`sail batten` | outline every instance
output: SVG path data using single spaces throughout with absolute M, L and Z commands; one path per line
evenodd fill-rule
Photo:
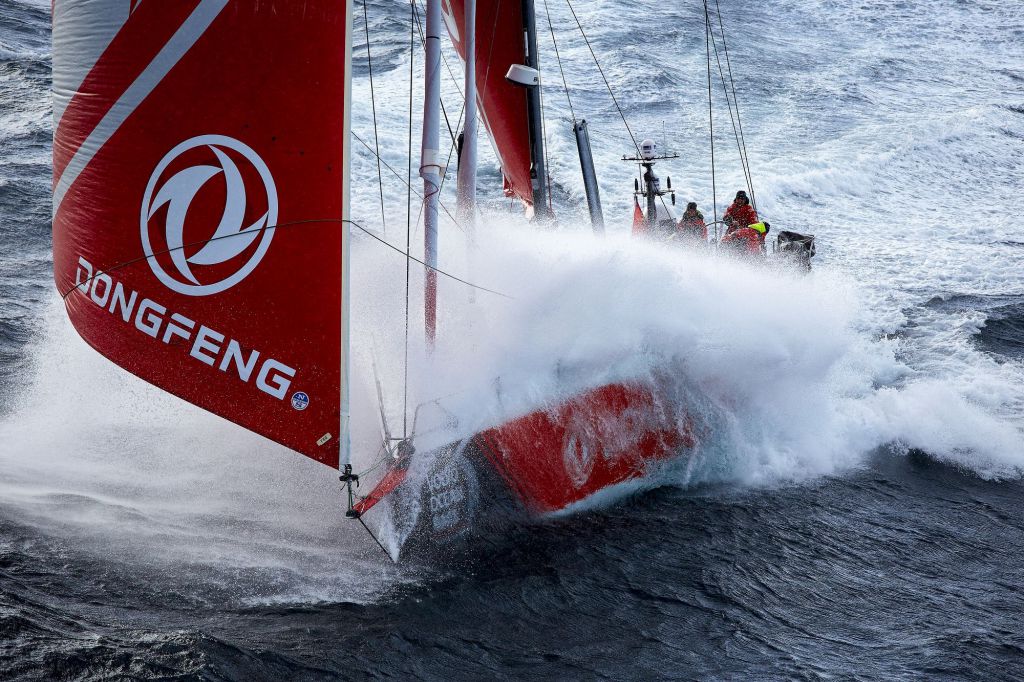
M 92 347 L 125 369 L 164 390 L 323 463 L 336 467 L 345 456 L 347 329 L 347 247 L 348 97 L 349 3 L 325 0 L 296 3 L 231 3 L 226 0 L 130 3 L 126 0 L 56 0 L 54 17 L 54 83 L 78 84 L 54 96 L 61 101 L 54 142 L 54 276 L 73 326 Z M 120 17 L 121 24 L 89 20 L 95 16 Z

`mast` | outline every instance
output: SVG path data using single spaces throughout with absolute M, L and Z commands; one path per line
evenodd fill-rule
M 438 199 L 441 171 L 439 150 L 440 90 L 440 32 L 442 24 L 441 9 L 441 0 L 426 0 L 425 91 L 420 174 L 424 182 L 424 260 L 426 264 L 424 299 L 425 334 L 428 348 L 433 348 L 436 333 L 437 265 L 438 221 Z
M 652 139 L 646 139 L 641 142 L 638 156 L 622 156 L 623 161 L 637 162 L 642 169 L 643 190 L 641 193 L 639 181 L 636 185 L 636 191 L 646 199 L 647 211 L 644 222 L 650 232 L 658 228 L 657 200 L 667 194 L 671 195 L 673 204 L 675 203 L 675 194 L 671 187 L 670 179 L 667 189 L 662 190 L 660 181 L 654 172 L 655 163 L 660 160 L 678 158 L 678 154 L 658 155 L 657 145 Z M 671 211 L 667 215 L 671 217 Z
M 457 186 L 458 201 L 457 206 L 459 220 L 468 228 L 470 241 L 473 242 L 475 227 L 476 183 L 477 169 L 477 134 L 478 130 L 477 115 L 476 46 L 476 0 L 465 0 L 465 33 L 463 39 L 463 48 L 465 52 L 465 122 L 463 132 L 463 139 L 459 155 L 458 181 Z
M 655 164 L 654 159 L 648 159 L 641 164 L 644 169 L 643 177 L 647 207 L 646 220 L 648 227 L 653 230 L 657 227 L 657 198 L 659 194 L 660 186 L 659 180 L 655 174 L 653 168 Z
M 538 78 L 537 84 L 526 87 L 528 106 L 530 137 L 530 148 L 533 171 L 532 175 L 536 181 L 533 187 L 534 197 L 534 214 L 537 219 L 546 220 L 553 218 L 549 203 L 544 151 L 543 122 L 540 97 L 541 85 Z M 539 72 L 539 55 L 537 43 L 536 18 L 534 0 L 522 0 L 524 30 L 527 50 L 526 59 L 526 66 Z

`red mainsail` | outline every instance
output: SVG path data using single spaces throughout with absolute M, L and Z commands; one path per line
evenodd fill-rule
M 232 2 L 222 0 L 57 0 L 54 7 L 54 275 L 73 325 L 91 346 L 120 366 L 164 390 L 326 464 L 339 463 L 343 394 L 343 218 L 348 146 L 347 105 L 348 1 L 328 0 L 293 2 Z
M 531 177 L 530 134 L 526 90 L 507 81 L 505 77 L 511 65 L 525 63 L 526 56 L 522 4 L 519 0 L 477 0 L 476 38 L 477 42 L 476 69 L 479 107 L 484 124 L 493 142 L 503 174 L 507 193 L 517 197 L 529 206 L 533 206 L 533 191 Z M 442 0 L 442 10 L 451 39 L 463 61 L 466 57 L 461 37 L 465 34 L 465 0 Z

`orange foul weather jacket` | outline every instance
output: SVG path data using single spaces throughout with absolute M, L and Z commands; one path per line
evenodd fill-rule
M 694 238 L 705 240 L 707 239 L 707 229 L 702 215 L 699 212 L 693 215 L 684 214 L 678 225 L 677 232 L 681 237 Z
M 762 253 L 763 239 L 762 235 L 752 228 L 745 227 L 736 230 L 723 237 L 721 241 L 722 245 L 733 248 L 737 253 L 750 254 L 756 254 L 758 255 Z
M 734 202 L 729 208 L 725 214 L 724 219 L 727 223 L 731 221 L 731 225 L 728 231 L 730 233 L 737 230 L 758 222 L 758 217 L 756 211 L 748 204 L 741 204 Z

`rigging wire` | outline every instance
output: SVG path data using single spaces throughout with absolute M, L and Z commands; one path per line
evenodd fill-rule
M 719 1 L 715 0 L 716 8 L 727 68 L 732 95 L 736 110 L 736 116 L 739 127 L 739 134 L 742 146 L 742 154 L 746 162 L 751 194 L 751 202 L 756 212 L 756 196 L 754 190 L 752 178 L 752 172 L 750 168 L 749 156 L 745 145 L 745 141 L 739 107 L 726 40 L 726 36 Z
M 725 78 L 725 74 L 714 31 L 711 27 L 710 40 L 716 58 L 720 79 L 723 89 L 735 139 L 747 188 L 753 193 L 750 172 L 744 153 L 744 147 L 740 139 L 737 123 L 733 109 L 733 104 Z M 711 26 L 711 20 L 707 0 L 704 0 L 706 25 Z
M 396 170 L 382 158 L 380 158 L 381 163 L 393 174 L 405 185 L 410 192 L 422 200 L 423 196 L 413 188 L 409 182 Z M 457 220 L 450 210 L 443 203 L 439 201 L 439 205 L 459 229 L 465 231 L 465 229 Z M 351 136 L 360 143 L 373 155 L 375 151 L 354 131 L 350 131 Z
M 335 218 L 320 218 L 293 221 L 278 224 L 265 229 L 275 230 L 323 224 L 347 224 L 359 230 L 368 236 L 413 262 L 417 263 L 451 280 L 484 292 L 508 299 L 513 300 L 513 296 L 475 284 L 436 267 L 431 266 L 407 252 L 389 242 L 358 222 L 349 219 Z M 156 251 L 121 262 L 105 269 L 96 269 L 93 275 L 78 282 L 68 290 L 60 292 L 61 299 L 65 299 L 76 289 L 85 291 L 84 287 L 103 274 L 108 274 L 148 259 L 177 252 L 204 246 L 212 242 L 244 236 L 248 233 L 240 232 L 195 241 L 176 247 Z
M 487 87 L 489 80 L 491 68 L 493 61 L 493 52 L 495 41 L 498 19 L 501 15 L 501 10 L 502 0 L 497 0 L 495 7 L 493 16 L 492 29 L 489 43 L 487 60 L 483 78 L 484 88 L 477 88 L 480 105 L 478 108 L 478 117 L 482 116 L 486 106 L 488 92 Z M 506 179 L 504 168 L 499 165 L 499 169 L 502 175 L 503 179 Z M 484 129 L 490 132 L 485 119 L 480 119 L 484 124 Z M 501 155 L 495 150 L 500 164 Z M 492 150 L 495 144 L 492 137 L 491 139 Z
M 705 23 L 707 62 L 708 104 L 711 156 L 711 168 L 713 199 L 713 210 L 716 226 L 716 242 L 718 238 L 718 228 L 716 173 L 715 165 L 713 111 L 711 60 L 710 22 L 707 10 L 707 4 L 705 0 Z
M 407 207 L 406 254 L 411 252 L 411 216 L 412 204 L 411 199 L 412 189 L 411 180 L 413 145 L 413 106 L 415 41 L 417 20 L 416 4 L 414 0 L 410 4 L 411 10 L 410 37 L 410 68 L 409 93 L 408 148 L 407 177 Z M 404 347 L 403 388 L 403 437 L 408 438 L 408 385 L 409 361 L 410 305 L 411 260 L 406 259 L 405 286 L 405 324 Z
M 405 257 L 408 261 L 417 263 L 449 279 L 478 290 L 511 300 L 514 300 L 513 296 L 491 289 L 478 285 L 458 277 L 436 267 L 430 265 L 412 255 L 408 251 L 404 252 L 399 248 L 393 245 L 362 226 L 350 220 L 345 220 L 345 222 L 355 227 L 377 241 L 381 243 Z
M 749 169 L 744 156 L 733 109 L 733 105 L 726 82 L 715 35 L 712 30 L 711 39 L 712 46 L 718 67 L 720 79 L 726 99 L 727 108 L 730 118 L 738 153 L 740 158 L 745 183 L 749 190 L 750 182 Z
M 442 176 L 438 192 L 440 193 L 444 186 L 448 175 L 448 169 L 451 163 L 452 157 L 458 145 L 457 140 L 453 140 L 447 157 L 445 168 L 445 172 Z M 459 115 L 458 124 L 460 128 L 462 127 L 465 111 L 465 102 L 463 99 L 463 104 Z M 460 224 L 460 229 L 463 229 Z M 438 202 L 440 205 L 440 198 Z
M 547 0 L 543 0 L 549 29 L 551 35 L 557 62 L 563 83 L 563 85 L 574 126 L 578 123 L 575 115 L 571 98 L 568 87 L 566 78 L 559 51 Z
M 640 153 L 640 148 L 613 91 L 590 42 L 574 9 L 571 0 L 565 0 L 568 6 L 589 50 L 608 91 L 630 137 L 638 153 Z
M 379 547 L 384 551 L 388 558 L 392 558 L 390 552 L 388 551 L 377 537 L 366 524 L 361 517 L 356 517 L 359 523 L 361 524 L 377 545 Z
M 373 75 L 373 65 L 370 46 L 369 26 L 367 5 L 369 0 L 363 0 L 364 29 L 366 40 L 367 64 L 368 64 L 371 99 L 372 115 L 374 130 L 375 155 L 377 162 L 378 182 L 380 198 L 382 231 L 386 236 L 386 217 L 381 164 L 378 127 L 375 102 L 375 93 Z
M 543 147 L 545 170 L 545 178 L 540 181 L 547 183 L 548 212 L 553 215 L 553 205 L 552 186 L 550 169 L 548 137 L 546 133 L 546 120 L 544 103 L 543 88 L 541 84 L 537 85 L 537 93 L 539 98 L 541 113 L 541 133 L 543 140 Z

